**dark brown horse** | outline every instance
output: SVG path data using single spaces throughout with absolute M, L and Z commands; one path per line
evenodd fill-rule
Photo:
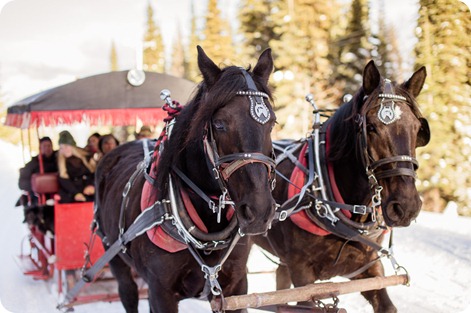
M 158 208 L 164 212 L 155 219 L 166 222 L 161 224 L 166 233 L 185 245 L 185 249 L 171 253 L 154 245 L 146 234 L 139 236 L 126 245 L 125 253 L 120 253 L 110 261 L 110 267 L 118 282 L 120 298 L 127 312 L 138 312 L 138 290 L 131 273 L 131 266 L 148 283 L 149 305 L 153 313 L 178 312 L 178 301 L 186 298 L 201 297 L 209 298 L 220 293 L 224 295 L 245 294 L 247 290 L 246 266 L 249 250 L 247 235 L 265 233 L 270 226 L 275 213 L 275 203 L 271 193 L 274 174 L 271 133 L 275 118 L 270 102 L 270 93 L 267 84 L 274 65 L 270 50 L 266 50 L 260 57 L 252 72 L 233 65 L 220 70 L 198 46 L 198 64 L 204 79 L 193 98 L 178 114 L 173 125 L 168 124 L 167 140 L 159 146 L 158 163 L 155 174 L 152 168 L 148 176 L 155 176 L 150 198 L 158 201 Z M 119 146 L 101 159 L 96 174 L 97 200 L 97 219 L 106 249 L 120 237 L 120 228 L 125 232 L 141 212 L 141 194 L 147 174 L 134 174 L 147 153 L 142 149 L 153 149 L 153 145 L 142 140 Z M 189 199 L 202 223 L 198 223 L 184 210 Z M 131 186 L 126 197 L 122 198 L 126 185 Z M 187 199 L 183 201 L 182 190 L 186 191 Z M 233 248 L 231 254 L 227 256 L 227 251 Z
M 415 171 L 418 165 L 415 159 L 415 149 L 428 143 L 430 136 L 427 121 L 421 117 L 415 98 L 419 95 L 426 77 L 425 67 L 420 69 L 405 83 L 397 85 L 381 77 L 374 63 L 370 62 L 364 69 L 362 86 L 353 98 L 339 108 L 334 115 L 319 127 L 319 165 L 316 169 L 316 146 L 310 139 L 300 142 L 294 142 L 277 156 L 277 170 L 292 182 L 278 178 L 274 196 L 277 203 L 285 203 L 281 216 L 291 215 L 285 221 L 276 223 L 266 236 L 256 236 L 255 243 L 278 256 L 282 263 L 277 271 L 277 289 L 289 288 L 291 282 L 296 286 L 302 286 L 318 280 L 325 280 L 337 276 L 351 276 L 356 279 L 385 275 L 382 262 L 377 262 L 378 254 L 389 253 L 380 247 L 386 227 L 407 226 L 418 216 L 421 206 L 421 201 L 415 185 Z M 385 290 L 363 292 L 363 295 L 378 313 L 397 312 Z M 312 177 L 299 203 L 296 196 L 288 203 L 288 189 L 293 188 L 298 191 Z M 307 174 L 301 174 L 302 180 L 294 180 L 293 172 L 298 170 L 298 178 L 304 166 Z M 292 155 L 288 157 L 287 153 L 291 148 Z M 324 180 L 320 185 L 318 175 Z M 352 214 L 351 220 L 345 217 Z

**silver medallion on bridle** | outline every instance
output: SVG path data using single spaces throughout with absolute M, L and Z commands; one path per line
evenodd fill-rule
M 235 94 L 248 97 L 250 101 L 250 113 L 252 118 L 256 121 L 261 124 L 265 124 L 269 121 L 271 116 L 270 111 L 268 107 L 263 100 L 264 98 L 269 99 L 268 94 L 262 92 L 249 90 L 250 91 L 239 91 Z

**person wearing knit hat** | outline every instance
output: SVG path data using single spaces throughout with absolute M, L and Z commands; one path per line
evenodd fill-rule
M 60 202 L 64 203 L 90 201 L 94 200 L 95 189 L 94 184 L 94 173 L 96 164 L 91 155 L 84 149 L 77 147 L 76 143 L 72 135 L 67 131 L 62 131 L 59 135 L 59 153 L 58 158 L 59 180 L 59 188 Z
M 76 146 L 76 143 L 72 135 L 67 131 L 62 131 L 59 135 L 59 145 L 63 144 L 72 146 Z

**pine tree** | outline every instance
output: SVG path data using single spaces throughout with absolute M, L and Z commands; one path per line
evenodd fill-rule
M 344 35 L 338 43 L 339 47 L 339 51 L 337 69 L 337 78 L 345 81 L 345 92 L 353 93 L 361 86 L 362 80 L 361 74 L 363 71 L 364 67 L 371 58 L 371 53 L 373 46 L 370 42 L 371 34 L 370 29 L 368 4 L 367 0 L 353 0 L 351 4 L 350 15 L 349 22 Z
M 437 194 L 447 202 L 454 201 L 458 203 L 459 213 L 471 216 L 471 139 L 471 74 L 469 70 L 471 63 L 471 21 L 469 17 L 469 10 L 464 3 L 453 0 L 420 0 L 420 8 L 417 32 L 418 42 L 415 48 L 417 66 L 426 65 L 428 75 L 425 87 L 419 99 L 425 116 L 428 117 L 432 133 L 432 139 L 428 146 L 419 150 L 419 157 L 423 164 L 419 170 L 419 175 L 422 179 L 420 189 L 425 192 L 425 199 Z M 430 205 L 436 207 L 440 205 L 435 202 Z
M 397 42 L 395 34 L 390 26 L 386 22 L 384 7 L 384 0 L 381 0 L 379 6 L 378 20 L 377 22 L 378 30 L 377 34 L 372 34 L 373 42 L 373 46 L 372 56 L 382 76 L 394 81 L 398 81 L 401 76 L 398 75 L 397 69 L 401 67 L 401 64 L 396 64 L 394 60 L 399 61 L 401 60 L 400 56 L 392 55 L 399 50 L 393 50 L 392 42 Z
M 113 40 L 111 45 L 110 58 L 110 67 L 111 71 L 117 71 L 119 70 L 118 59 L 116 48 L 114 40 Z
M 165 71 L 165 50 L 159 26 L 155 23 L 154 18 L 154 10 L 149 2 L 147 9 L 147 28 L 146 32 L 144 36 L 143 51 L 143 69 L 147 71 L 159 72 L 164 73 Z
M 404 62 L 403 58 L 401 54 L 401 48 L 400 50 L 401 45 L 399 41 L 394 28 L 390 26 L 387 26 L 385 36 L 386 42 L 388 42 L 388 58 L 387 62 L 391 62 L 390 65 L 386 64 L 386 77 L 396 81 L 403 81 L 409 77 L 405 77 L 403 70 Z
M 243 46 L 242 53 L 243 57 L 248 58 L 252 60 L 257 59 L 261 52 L 270 47 L 270 43 L 271 41 L 280 39 L 280 34 L 275 33 L 275 29 L 280 26 L 281 21 L 273 17 L 272 12 L 278 9 L 277 6 L 278 0 L 246 0 L 241 3 L 241 8 L 239 12 L 240 30 L 243 36 L 242 44 Z M 273 56 L 276 60 L 276 51 L 273 51 Z
M 217 5 L 217 0 L 209 0 L 208 3 L 205 19 L 205 27 L 203 33 L 202 47 L 208 55 L 211 58 L 218 64 L 230 65 L 233 61 L 234 55 L 234 48 L 232 42 L 231 32 L 228 21 L 222 18 L 220 10 Z
M 339 95 L 332 96 L 338 92 L 331 82 L 333 69 L 330 61 L 331 49 L 330 51 L 331 31 L 335 19 L 332 14 L 338 4 L 334 1 L 320 0 L 291 0 L 289 1 L 276 1 L 277 6 L 273 13 L 272 19 L 284 22 L 274 29 L 279 39 L 275 37 L 270 43 L 276 53 L 275 65 L 276 69 L 273 76 L 276 87 L 277 102 L 276 103 L 278 122 L 281 128 L 277 135 L 302 136 L 311 129 L 311 107 L 304 99 L 307 93 L 313 93 L 319 107 L 325 108 L 333 103 L 338 104 Z
M 197 62 L 197 50 L 196 46 L 200 43 L 199 38 L 198 31 L 196 25 L 197 18 L 195 14 L 194 5 L 193 0 L 191 3 L 191 26 L 190 33 L 189 46 L 187 50 L 188 52 L 186 61 L 187 67 L 186 65 L 184 77 L 189 80 L 196 82 L 199 82 L 201 79 L 201 77 Z
M 180 27 L 178 27 L 176 39 L 175 37 L 174 40 L 172 52 L 172 58 L 171 63 L 170 74 L 171 74 L 178 77 L 184 77 L 185 73 L 186 63 L 185 56 L 185 52 L 182 41 L 181 31 Z

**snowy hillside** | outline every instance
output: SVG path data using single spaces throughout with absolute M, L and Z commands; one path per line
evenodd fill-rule
M 471 219 L 458 217 L 451 213 L 440 215 L 422 211 L 416 223 L 405 229 L 398 229 L 395 233 L 395 253 L 397 261 L 408 270 L 411 277 L 411 287 L 397 286 L 388 289 L 392 299 L 400 312 L 426 313 L 471 312 Z M 17 188 L 18 168 L 22 166 L 21 150 L 17 147 L 0 141 L 0 199 L 3 204 L 0 222 L 0 243 L 1 247 L 0 262 L 0 313 L 6 312 L 23 313 L 55 312 L 56 300 L 51 289 L 51 284 L 43 281 L 35 281 L 21 274 L 12 257 L 20 253 L 21 242 L 26 234 L 26 227 L 22 223 L 22 210 L 13 207 L 20 193 Z M 340 296 L 340 307 L 345 308 L 350 313 L 372 313 L 371 308 L 359 294 L 350 295 Z M 274 289 L 274 278 L 272 273 L 266 274 L 253 274 L 249 276 L 250 292 L 270 291 Z M 99 312 L 124 312 L 120 303 L 97 303 L 75 307 L 75 313 Z M 250 271 L 270 270 L 275 266 L 262 256 L 259 251 L 254 251 L 250 258 L 249 267 Z M 181 303 L 181 312 L 196 313 L 210 312 L 209 306 L 205 301 L 187 300 Z M 141 301 L 139 309 L 143 312 L 149 312 L 146 301 Z M 391 267 L 387 260 L 384 265 L 390 275 Z

